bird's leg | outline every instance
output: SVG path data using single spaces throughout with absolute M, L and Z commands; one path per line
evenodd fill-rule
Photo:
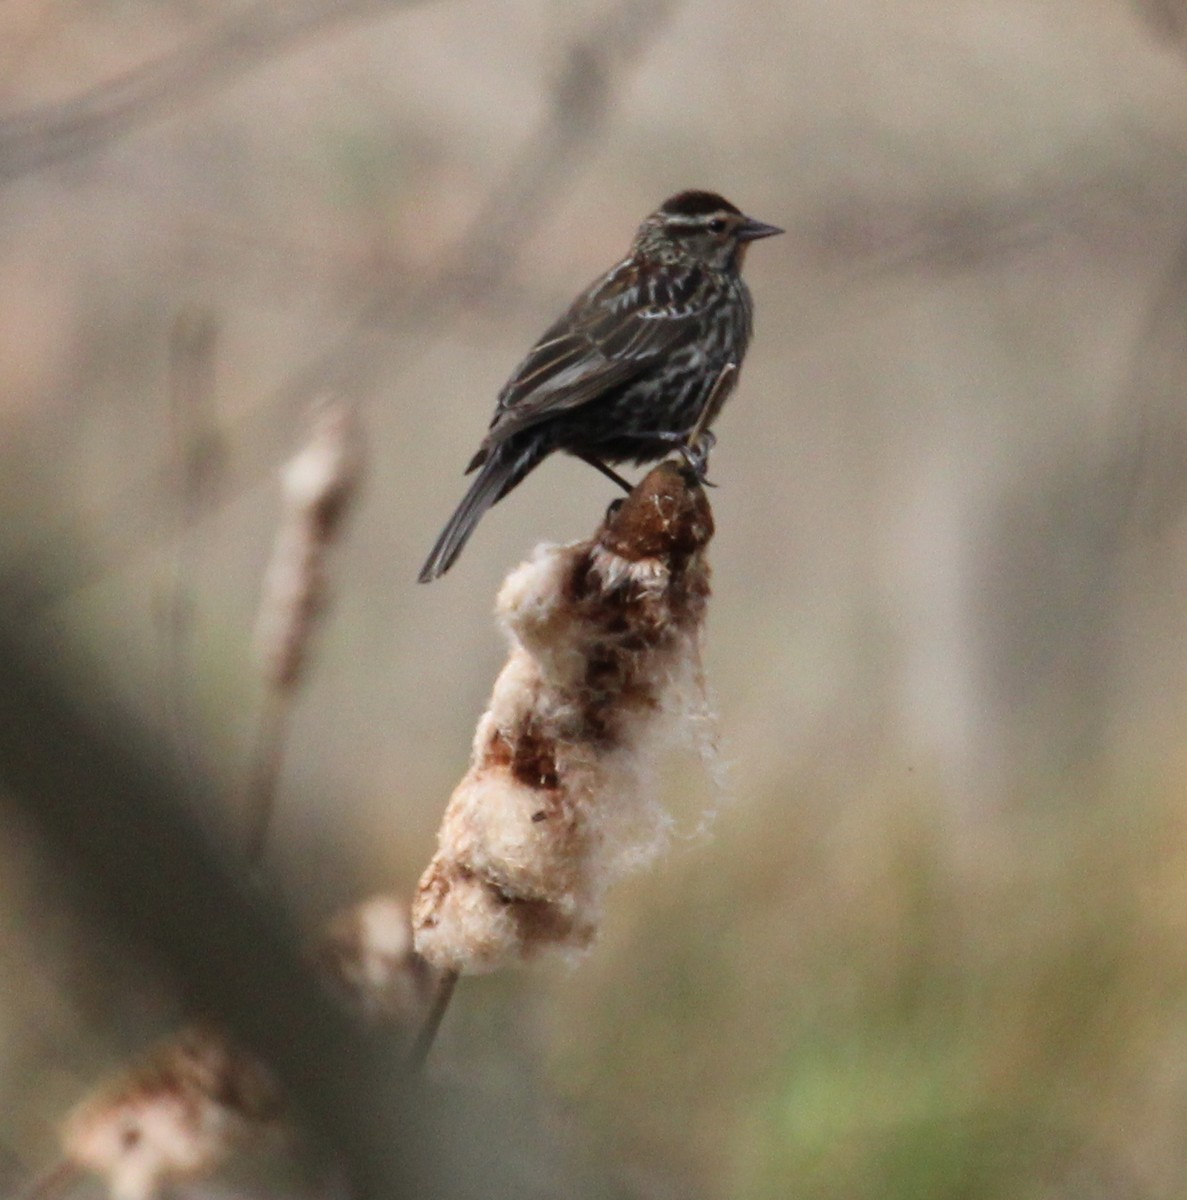
M 605 463 L 590 453 L 576 453 L 576 457 L 593 467 L 628 493 L 633 491 L 633 485 L 626 480 Z
M 712 487 L 717 486 L 707 479 L 706 474 L 709 453 L 716 442 L 716 437 L 710 430 L 703 430 L 694 438 L 685 432 L 661 431 L 650 434 L 649 437 L 660 443 L 671 447 L 681 456 L 685 463 L 696 475 L 698 482 L 703 485 Z
M 726 363 L 718 374 L 707 396 L 697 420 L 688 436 L 688 443 L 695 446 L 708 431 L 708 426 L 719 409 L 724 391 L 738 371 L 737 364 L 731 361 Z
M 704 486 L 716 486 L 707 477 L 708 456 L 716 443 L 716 438 L 708 426 L 720 407 L 720 403 L 726 389 L 737 372 L 737 364 L 731 361 L 726 363 L 718 374 L 707 396 L 695 425 L 679 446 L 682 456 Z

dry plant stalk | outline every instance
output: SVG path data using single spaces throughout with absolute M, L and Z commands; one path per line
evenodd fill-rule
M 691 702 L 703 713 L 700 639 L 709 593 L 709 570 L 704 553 L 714 528 L 705 491 L 687 468 L 668 461 L 653 469 L 625 500 L 614 505 L 594 539 L 565 546 L 545 546 L 506 579 L 496 606 L 512 647 L 475 736 L 471 767 L 449 800 L 438 838 L 438 851 L 421 878 L 412 911 L 416 949 L 446 977 L 493 970 L 547 948 L 583 950 L 595 937 L 605 890 L 616 876 L 648 859 L 663 842 L 670 821 L 653 797 L 658 748 L 673 736 L 686 735 Z
M 405 901 L 388 894 L 378 894 L 336 915 L 327 925 L 314 950 L 314 958 L 322 976 L 345 1001 L 368 1022 L 391 1024 L 410 1033 L 421 1024 L 428 1006 L 433 979 L 432 968 L 414 951 L 409 909 Z
M 257 628 L 257 645 L 266 679 L 273 690 L 284 691 L 298 686 L 307 660 L 312 633 L 328 599 L 326 555 L 339 536 L 360 482 L 362 465 L 357 425 L 352 407 L 344 403 L 328 399 L 316 405 L 309 440 L 283 470 L 284 513 L 265 580 Z
M 339 537 L 362 475 L 362 458 L 354 410 L 337 400 L 322 400 L 316 407 L 309 441 L 283 469 L 284 512 L 265 579 L 256 632 L 257 649 L 268 690 L 259 723 L 247 797 L 249 862 L 258 863 L 263 855 L 273 811 L 291 699 L 302 679 L 316 627 L 328 600 L 327 554 Z
M 92 1171 L 103 1177 L 114 1200 L 149 1200 L 171 1181 L 204 1177 L 218 1169 L 234 1150 L 280 1130 L 283 1107 L 276 1083 L 264 1066 L 209 1027 L 193 1026 L 151 1051 L 146 1058 L 84 1099 L 66 1119 L 61 1136 L 65 1162 L 58 1175 L 70 1170 Z

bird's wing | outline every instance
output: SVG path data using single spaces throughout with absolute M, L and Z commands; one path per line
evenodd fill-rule
M 648 371 L 660 359 L 700 333 L 700 323 L 710 292 L 700 271 L 671 273 L 653 285 L 650 294 L 633 301 L 640 291 L 624 286 L 618 274 L 629 266 L 625 264 L 594 285 L 542 336 L 504 386 L 480 457 L 511 435 L 584 404 Z

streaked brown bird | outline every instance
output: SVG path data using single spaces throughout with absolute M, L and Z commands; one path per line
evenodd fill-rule
M 587 288 L 537 342 L 500 392 L 488 433 L 466 470 L 478 475 L 440 535 L 418 577 L 422 583 L 436 579 L 452 566 L 484 513 L 511 490 L 548 455 L 559 449 L 587 461 L 629 491 L 629 485 L 611 469 L 611 464 L 651 462 L 678 448 L 702 475 L 714 437 L 708 430 L 735 384 L 752 333 L 752 299 L 740 272 L 748 244 L 783 231 L 747 216 L 717 193 L 687 190 L 668 199 L 640 225 L 627 256 Z

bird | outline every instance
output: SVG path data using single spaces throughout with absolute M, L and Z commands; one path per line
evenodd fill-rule
M 611 466 L 654 462 L 677 449 L 703 478 L 715 438 L 709 429 L 735 385 L 752 333 L 752 298 L 740 272 L 749 243 L 784 232 L 778 227 L 749 217 L 718 193 L 688 189 L 668 198 L 639 225 L 627 255 L 583 291 L 532 347 L 500 391 L 489 429 L 466 470 L 478 474 L 439 536 L 417 578 L 425 584 L 448 572 L 486 511 L 506 495 L 549 455 L 560 450 L 587 462 L 629 492 L 631 486 Z

